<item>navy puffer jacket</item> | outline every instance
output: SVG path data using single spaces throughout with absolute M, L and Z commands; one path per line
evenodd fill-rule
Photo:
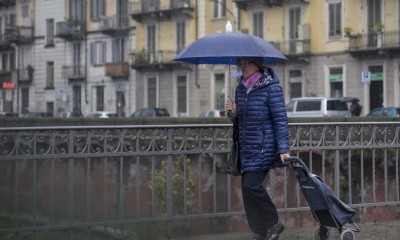
M 241 169 L 242 173 L 249 171 L 265 171 L 272 168 L 284 166 L 280 161 L 277 154 L 289 152 L 290 148 L 289 144 L 288 121 L 284 99 L 282 88 L 279 83 L 279 79 L 270 68 L 264 68 L 262 77 L 256 83 L 249 93 L 246 87 L 241 83 L 238 84 L 235 95 L 236 109 L 236 114 L 230 116 L 233 121 L 239 123 L 239 141 L 240 149 Z

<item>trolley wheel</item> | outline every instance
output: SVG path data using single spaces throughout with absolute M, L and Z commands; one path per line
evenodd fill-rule
M 346 230 L 342 232 L 340 238 L 342 240 L 355 240 L 355 233 L 351 230 Z
M 315 235 L 315 239 L 318 240 L 326 240 L 328 239 L 330 234 L 329 230 L 330 230 L 329 228 L 324 226 L 320 226 L 317 230 L 316 228 Z

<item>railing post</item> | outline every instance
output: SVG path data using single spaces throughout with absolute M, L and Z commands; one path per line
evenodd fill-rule
M 172 221 L 173 215 L 173 168 L 172 155 L 168 153 L 167 158 L 167 210 L 167 216 L 168 220 L 167 225 L 167 235 L 168 233 L 167 239 L 171 239 L 173 235 L 173 219 Z M 170 153 L 172 152 L 172 150 L 173 128 L 169 128 L 168 130 L 167 141 L 167 152 Z
M 339 176 L 340 168 L 340 150 L 338 149 L 339 143 L 340 128 L 339 126 L 335 126 L 335 142 L 334 165 L 334 186 L 335 192 L 338 197 L 340 197 L 340 174 Z

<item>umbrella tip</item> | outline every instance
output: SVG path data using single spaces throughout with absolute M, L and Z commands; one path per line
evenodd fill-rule
M 227 21 L 226 26 L 226 32 L 232 32 L 232 26 L 230 22 L 231 21 Z

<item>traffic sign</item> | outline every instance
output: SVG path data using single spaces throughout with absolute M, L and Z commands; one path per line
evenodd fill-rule
M 371 72 L 367 71 L 362 71 L 361 74 L 361 83 L 366 84 L 370 84 L 371 80 Z

